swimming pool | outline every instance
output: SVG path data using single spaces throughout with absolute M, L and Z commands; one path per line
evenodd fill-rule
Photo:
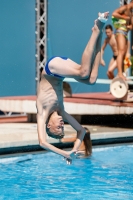
M 72 165 L 66 165 L 65 161 L 58 155 L 50 152 L 42 154 L 35 154 L 37 155 L 29 154 L 24 156 L 8 158 L 0 158 L 0 200 L 19 200 L 23 199 L 27 200 L 31 199 L 40 200 L 52 200 L 56 199 L 65 200 L 104 200 L 108 198 L 108 200 L 122 200 L 124 199 L 129 200 L 133 200 L 133 145 L 125 145 L 123 146 L 107 147 L 101 148 L 97 148 L 93 149 L 93 156 L 89 159 L 75 159 Z

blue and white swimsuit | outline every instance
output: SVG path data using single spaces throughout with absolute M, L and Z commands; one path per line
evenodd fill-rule
M 60 78 L 65 78 L 57 74 L 53 74 L 49 69 L 48 65 L 51 60 L 56 57 L 58 56 L 53 56 L 55 57 L 51 57 L 47 62 L 44 68 L 47 74 L 47 75 L 54 76 Z M 65 57 L 59 57 L 65 60 L 69 59 L 66 57 Z

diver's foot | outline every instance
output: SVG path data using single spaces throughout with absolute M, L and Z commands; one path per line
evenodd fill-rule
M 108 21 L 109 16 L 109 12 L 101 13 L 99 11 L 98 15 L 99 17 L 98 18 L 101 22 L 106 23 L 107 19 Z
M 100 33 L 100 29 L 98 28 L 97 23 L 98 19 L 97 18 L 94 22 L 94 27 L 93 25 L 92 31 L 95 32 Z
M 101 13 L 99 11 L 98 16 L 99 16 L 97 20 L 97 25 L 100 31 L 101 30 L 102 30 L 104 26 L 107 21 L 109 16 L 109 12 Z

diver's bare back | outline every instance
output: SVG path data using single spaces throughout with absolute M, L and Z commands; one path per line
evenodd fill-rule
M 45 71 L 41 76 L 41 80 L 38 88 L 37 97 L 37 107 L 38 113 L 42 112 L 42 109 L 48 112 L 47 114 L 49 115 L 51 113 L 56 110 L 57 111 L 62 111 L 64 110 L 63 101 L 63 80 L 57 77 L 50 76 L 45 74 Z

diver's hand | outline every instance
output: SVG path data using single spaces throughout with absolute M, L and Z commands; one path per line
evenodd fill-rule
M 126 81 L 127 80 L 125 76 L 124 76 L 122 72 L 122 74 L 120 73 L 119 72 L 117 76 L 123 80 Z
M 102 58 L 101 63 L 102 64 L 100 65 L 105 66 L 105 62 Z
M 130 53 L 127 53 L 125 57 L 126 58 L 130 58 L 131 57 Z
M 121 15 L 121 19 L 130 20 L 130 16 L 129 16 L 122 14 Z
M 132 30 L 133 29 L 133 25 L 131 24 L 132 25 L 127 25 L 128 30 Z
M 68 165 L 72 164 L 72 160 L 76 158 L 76 151 L 74 150 L 69 151 L 67 152 L 67 156 L 66 158 L 65 156 L 66 162 Z

